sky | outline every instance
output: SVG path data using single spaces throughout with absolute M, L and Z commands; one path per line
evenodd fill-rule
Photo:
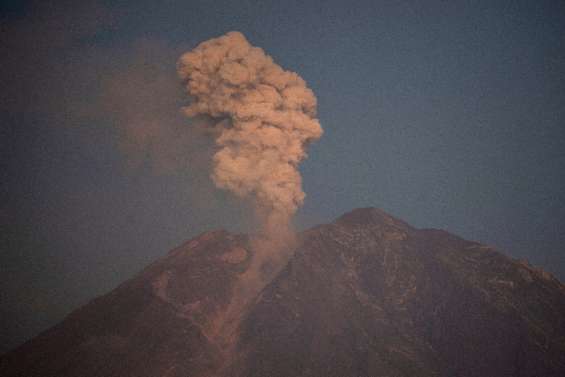
M 113 288 L 180 243 L 206 230 L 224 228 L 236 233 L 255 229 L 251 206 L 214 187 L 210 179 L 211 142 L 178 110 L 188 102 L 176 73 L 176 60 L 201 42 L 233 30 L 241 31 L 253 45 L 263 48 L 279 65 L 302 76 L 318 98 L 318 116 L 325 135 L 309 148 L 309 158 L 300 165 L 306 200 L 293 221 L 298 230 L 325 223 L 354 208 L 375 206 L 419 228 L 437 228 L 490 245 L 514 259 L 525 259 L 565 282 L 565 3 L 561 1 L 210 1 L 2 1 L 1 15 L 0 188 L 0 353 L 10 349 L 62 320 L 69 312 Z

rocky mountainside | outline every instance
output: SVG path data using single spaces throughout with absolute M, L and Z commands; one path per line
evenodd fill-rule
M 248 297 L 243 301 L 241 280 L 248 276 L 257 257 L 249 237 L 221 231 L 207 232 L 175 249 L 114 290 L 70 314 L 63 322 L 0 358 L 0 376 L 151 377 L 222 377 L 333 376 L 337 377 L 404 376 L 565 376 L 565 287 L 548 273 L 507 257 L 489 247 L 462 239 L 440 230 L 418 230 L 374 208 L 353 210 L 330 224 L 318 226 L 302 233 L 293 256 L 259 289 L 246 291 Z

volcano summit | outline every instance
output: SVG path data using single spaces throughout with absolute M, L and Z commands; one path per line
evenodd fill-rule
M 507 257 L 487 246 L 464 240 L 441 230 L 417 229 L 375 208 L 353 210 L 332 223 L 318 226 L 301 233 L 293 255 L 262 289 L 234 306 L 234 293 L 256 255 L 250 237 L 221 231 L 206 232 L 176 248 L 112 291 L 73 312 L 61 323 L 0 358 L 0 376 L 40 376 L 200 377 L 377 376 L 565 376 L 565 286 L 548 273 Z

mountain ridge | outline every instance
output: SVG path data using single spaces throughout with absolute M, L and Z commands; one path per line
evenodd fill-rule
M 550 274 L 505 256 L 490 247 L 460 238 L 442 230 L 418 229 L 375 208 L 363 208 L 348 212 L 331 223 L 318 225 L 301 233 L 294 253 L 275 275 L 237 305 L 232 305 L 243 280 L 257 256 L 251 236 L 219 230 L 205 232 L 175 248 L 109 293 L 99 297 L 70 314 L 64 321 L 0 358 L 0 373 L 7 376 L 242 376 L 405 376 L 418 375 L 441 376 L 559 376 L 565 372 L 565 287 Z

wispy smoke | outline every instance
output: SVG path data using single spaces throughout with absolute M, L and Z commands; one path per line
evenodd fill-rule
M 228 190 L 240 197 L 252 199 L 267 234 L 273 234 L 287 227 L 291 217 L 303 202 L 305 195 L 301 186 L 301 178 L 298 168 L 299 163 L 307 157 L 306 146 L 322 136 L 322 129 L 316 117 L 316 98 L 303 79 L 295 73 L 284 70 L 259 48 L 251 46 L 240 32 L 230 32 L 223 36 L 203 42 L 191 51 L 182 55 L 178 63 L 178 73 L 185 82 L 191 102 L 184 110 L 188 117 L 204 116 L 211 117 L 219 133 L 216 142 L 218 150 L 213 157 L 213 168 L 212 179 L 217 187 Z

